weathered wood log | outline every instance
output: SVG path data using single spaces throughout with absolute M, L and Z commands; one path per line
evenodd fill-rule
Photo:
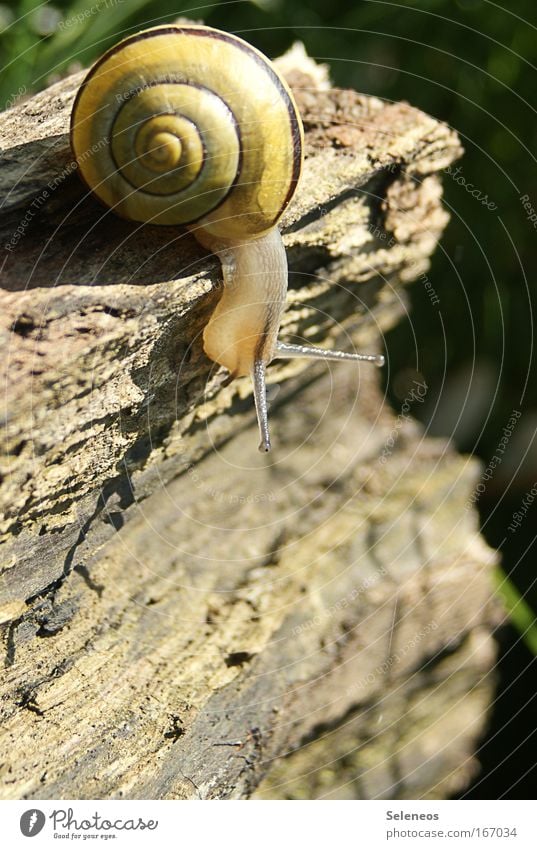
M 0 484 L 2 573 L 0 611 L 5 643 L 0 778 L 3 798 L 237 797 L 268 795 L 434 796 L 463 785 L 473 768 L 472 755 L 490 696 L 495 604 L 491 601 L 490 574 L 494 559 L 481 540 L 468 499 L 478 468 L 442 442 L 425 439 L 407 414 L 397 417 L 384 405 L 377 371 L 295 362 L 271 365 L 271 409 L 275 452 L 268 459 L 258 454 L 250 383 L 232 382 L 204 356 L 199 335 L 220 294 L 221 270 L 185 230 L 133 225 L 117 219 L 86 195 L 74 170 L 68 143 L 69 111 L 82 76 L 74 74 L 0 117 L 1 158 L 2 334 L 5 415 Z M 320 69 L 296 52 L 283 63 L 305 119 L 307 155 L 299 193 L 282 222 L 291 271 L 289 301 L 281 335 L 327 344 L 379 348 L 379 335 L 398 320 L 404 305 L 403 284 L 422 275 L 449 216 L 442 208 L 439 172 L 462 152 L 455 132 L 416 109 L 330 88 Z M 273 760 L 294 751 L 260 785 Z

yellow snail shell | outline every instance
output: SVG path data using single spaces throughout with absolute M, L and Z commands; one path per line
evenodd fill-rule
M 244 240 L 265 232 L 275 224 L 293 195 L 300 174 L 302 158 L 302 126 L 292 95 L 269 61 L 262 54 L 237 37 L 204 26 L 167 26 L 150 29 L 129 37 L 108 51 L 92 68 L 78 92 L 72 113 L 71 140 L 81 175 L 92 191 L 118 214 L 128 219 L 165 225 L 198 223 L 209 233 L 219 238 Z

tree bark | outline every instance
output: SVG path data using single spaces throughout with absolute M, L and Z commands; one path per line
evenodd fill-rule
M 68 139 L 69 113 L 83 75 L 75 74 L 0 116 L 1 154 L 2 333 L 5 412 L 1 466 L 1 555 L 0 612 L 5 644 L 5 669 L 2 682 L 1 793 L 4 798 L 229 798 L 259 796 L 403 797 L 444 795 L 464 785 L 475 767 L 473 754 L 490 698 L 497 606 L 491 595 L 492 555 L 479 536 L 470 496 L 480 469 L 474 461 L 457 455 L 447 443 L 426 438 L 408 413 L 394 414 L 383 397 L 376 369 L 291 361 L 271 365 L 269 397 L 275 451 L 267 459 L 259 454 L 250 381 L 230 381 L 203 353 L 200 334 L 220 294 L 221 268 L 184 229 L 138 225 L 117 219 L 86 194 L 73 166 Z M 305 337 L 310 343 L 379 350 L 381 334 L 397 323 L 406 306 L 403 284 L 424 276 L 448 216 L 442 207 L 439 173 L 462 153 L 457 136 L 447 126 L 404 103 L 391 104 L 329 86 L 322 70 L 297 51 L 280 61 L 295 92 L 306 129 L 306 162 L 297 196 L 281 221 L 292 276 L 281 338 Z M 410 406 L 421 399 L 410 384 Z

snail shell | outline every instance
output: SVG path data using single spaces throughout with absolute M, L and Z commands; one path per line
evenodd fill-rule
M 210 236 L 230 241 L 253 238 L 273 227 L 294 194 L 302 163 L 302 126 L 292 95 L 267 58 L 241 39 L 205 26 L 158 26 L 131 36 L 112 48 L 93 66 L 77 94 L 72 113 L 71 142 L 81 176 L 92 191 L 119 215 L 137 221 L 168 225 L 197 223 Z

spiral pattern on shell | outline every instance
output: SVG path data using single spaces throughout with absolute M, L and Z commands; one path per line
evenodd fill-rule
M 302 163 L 302 126 L 292 95 L 269 61 L 258 51 L 239 38 L 204 26 L 168 26 L 149 29 L 124 40 L 107 52 L 90 71 L 77 94 L 71 119 L 71 143 L 81 176 L 93 193 L 122 217 L 157 224 L 198 224 L 213 236 L 231 240 L 251 237 L 264 232 L 276 223 L 295 191 Z

